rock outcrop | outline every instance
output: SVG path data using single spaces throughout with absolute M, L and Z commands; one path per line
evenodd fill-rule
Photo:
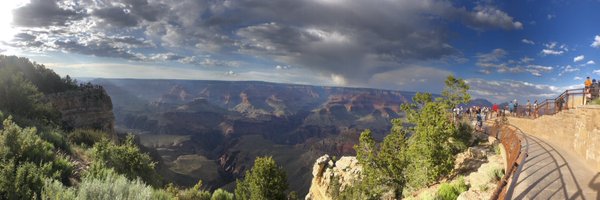
M 75 90 L 47 95 L 47 99 L 57 110 L 61 112 L 63 126 L 69 129 L 76 129 L 80 128 L 85 129 L 92 129 L 101 130 L 110 133 L 112 138 L 116 136 L 114 128 L 115 118 L 112 109 L 113 108 L 111 99 L 103 88 L 99 86 L 92 86 L 88 87 L 85 87 Z
M 333 199 L 330 192 L 333 190 L 343 191 L 354 183 L 360 176 L 362 169 L 358 164 L 357 157 L 345 156 L 336 161 L 332 160 L 329 155 L 325 155 L 317 159 L 312 171 L 313 177 L 312 183 L 308 194 L 305 199 L 309 200 L 328 200 Z M 340 188 L 331 188 L 336 186 Z M 334 183 L 336 181 L 339 183 Z

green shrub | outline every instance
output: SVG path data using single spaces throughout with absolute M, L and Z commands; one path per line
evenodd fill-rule
M 23 199 L 40 198 L 44 178 L 49 178 L 56 179 L 65 183 L 69 182 L 68 178 L 72 174 L 73 166 L 67 159 L 56 154 L 53 145 L 45 141 L 38 136 L 36 128 L 22 128 L 18 126 L 13 122 L 10 116 L 3 124 L 4 129 L 0 133 L 0 199 Z
M 57 148 L 62 150 L 66 152 L 70 152 L 71 148 L 65 137 L 65 133 L 63 131 L 55 129 L 52 129 L 48 130 L 44 130 L 40 132 L 40 137 L 53 145 Z
M 72 143 L 78 145 L 85 145 L 90 147 L 104 139 L 108 139 L 108 134 L 102 131 L 89 129 L 77 129 L 68 134 L 68 140 Z
M 139 178 L 148 184 L 155 186 L 159 186 L 161 183 L 161 179 L 155 170 L 155 163 L 148 154 L 142 152 L 133 142 L 133 136 L 129 135 L 123 145 L 116 145 L 106 139 L 96 143 L 92 149 L 91 155 L 98 167 L 89 169 L 90 173 L 97 173 L 93 170 L 106 167 L 114 169 L 118 173 L 123 175 L 129 179 L 132 180 Z
M 446 200 L 456 200 L 459 195 L 463 192 L 467 191 L 468 189 L 468 185 L 466 185 L 463 178 L 462 177 L 457 181 L 453 183 L 444 183 L 440 186 L 436 195 L 438 197 L 435 199 Z
M 150 199 L 153 197 L 159 197 L 163 199 L 168 198 L 164 192 L 154 190 L 152 187 L 145 184 L 140 180 L 130 180 L 123 176 L 118 174 L 113 169 L 103 169 L 102 171 L 93 175 L 85 175 L 80 185 L 76 188 L 68 188 L 56 181 L 48 180 L 44 181 L 43 199 L 56 200 L 68 199 L 97 200 L 121 199 L 124 200 L 143 200 Z
M 242 180 L 238 180 L 235 191 L 236 199 L 243 200 L 255 200 L 270 199 L 281 200 L 286 199 L 286 195 L 285 191 L 288 187 L 286 175 L 282 168 L 276 164 L 275 160 L 271 157 L 258 157 L 255 161 L 254 166 L 246 172 L 245 178 Z
M 232 200 L 234 199 L 234 195 L 233 194 L 222 189 L 218 189 L 214 191 L 212 195 L 211 200 Z
M 505 174 L 504 169 L 500 168 L 495 168 L 489 172 L 488 176 L 491 182 L 492 181 L 497 181 L 501 180 L 501 179 L 504 175 Z

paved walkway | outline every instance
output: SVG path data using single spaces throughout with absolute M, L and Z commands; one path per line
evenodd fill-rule
M 600 172 L 594 171 L 570 152 L 566 151 L 561 148 L 535 136 L 525 134 L 523 143 L 523 147 L 529 154 L 522 166 L 521 171 L 515 183 L 515 186 L 510 199 L 557 199 L 564 200 L 579 199 L 592 200 L 596 199 L 600 200 Z

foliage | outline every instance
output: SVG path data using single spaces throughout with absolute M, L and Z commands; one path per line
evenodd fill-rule
M 288 187 L 286 175 L 282 168 L 276 164 L 272 157 L 258 157 L 255 161 L 254 166 L 250 170 L 246 172 L 245 179 L 241 180 L 238 180 L 235 191 L 236 199 L 246 200 L 277 199 L 286 199 L 285 191 Z
M 169 189 L 176 194 L 177 199 L 182 200 L 210 200 L 211 196 L 210 192 L 201 189 L 203 185 L 201 179 L 194 187 L 179 191 L 177 190 Z
M 47 68 L 43 65 L 33 63 L 26 58 L 19 57 L 13 56 L 8 56 L 0 55 L 0 70 L 7 70 L 5 72 L 10 72 L 9 75 L 15 75 L 20 74 L 26 79 L 32 82 L 39 90 L 45 94 L 56 93 L 78 88 L 76 81 L 72 79 L 68 76 L 62 78 L 52 70 Z M 0 72 L 1 75 L 3 72 Z
M 408 150 L 406 153 L 411 159 L 407 171 L 407 177 L 408 185 L 414 188 L 422 187 L 434 182 L 451 171 L 453 166 L 454 154 L 464 150 L 468 144 L 470 137 L 470 128 L 464 124 L 456 124 L 452 123 L 450 109 L 460 104 L 466 103 L 471 99 L 467 92 L 469 87 L 464 80 L 449 76 L 445 82 L 446 86 L 442 93 L 442 97 L 434 100 L 429 99 L 427 94 L 419 94 L 415 96 L 412 104 L 406 104 L 402 106 L 403 110 L 407 113 L 407 121 L 415 126 L 408 128 L 413 134 L 409 141 Z
M 293 191 L 289 193 L 287 199 L 288 200 L 299 200 L 300 198 L 298 197 L 298 193 L 295 191 Z
M 357 158 L 359 162 L 363 167 L 363 179 L 358 189 L 369 198 L 374 198 L 378 199 L 385 191 L 393 191 L 394 196 L 398 198 L 402 197 L 402 192 L 406 182 L 405 173 L 405 169 L 408 163 L 405 154 L 407 147 L 407 131 L 403 128 L 401 119 L 395 119 L 391 121 L 393 125 L 390 133 L 384 139 L 380 147 L 376 145 L 370 130 L 366 130 L 360 135 L 359 145 L 354 146 L 357 153 Z
M 108 139 L 107 135 L 109 134 L 102 131 L 89 129 L 76 129 L 67 135 L 69 141 L 74 144 L 81 145 L 92 146 L 96 143 L 99 142 L 104 139 Z
M 417 93 L 414 97 L 412 103 L 405 104 L 401 107 L 406 112 L 407 120 L 412 126 L 404 127 L 400 119 L 393 119 L 391 133 L 387 135 L 382 143 L 377 144 L 373 138 L 370 130 L 366 130 L 360 135 L 359 144 L 355 146 L 357 158 L 363 169 L 362 178 L 358 184 L 342 192 L 339 198 L 379 199 L 386 192 L 392 191 L 395 198 L 401 198 L 406 186 L 415 189 L 431 184 L 450 172 L 453 167 L 454 155 L 468 147 L 472 129 L 466 124 L 452 123 L 450 111 L 452 107 L 469 101 L 468 86 L 464 80 L 449 76 L 446 82 L 446 86 L 440 98 L 433 99 L 430 93 Z M 412 137 L 407 137 L 410 132 Z
M 130 134 L 122 145 L 118 145 L 114 144 L 108 140 L 102 140 L 94 145 L 92 149 L 92 157 L 94 160 L 96 167 L 90 168 L 89 173 L 94 174 L 96 169 L 101 169 L 106 167 L 114 169 L 118 173 L 123 175 L 132 181 L 140 177 L 145 183 L 155 186 L 160 185 L 161 181 L 159 176 L 154 169 L 156 164 L 148 154 L 142 152 L 134 143 L 134 138 Z
M 42 102 L 43 94 L 38 91 L 37 87 L 19 73 L 13 72 L 5 68 L 0 68 L 0 109 L 9 114 L 15 116 L 15 120 L 20 124 L 31 125 L 38 125 L 52 123 L 57 123 L 60 115 L 49 103 Z
M 154 190 L 152 187 L 145 184 L 140 180 L 128 180 L 125 176 L 118 174 L 113 169 L 104 169 L 97 174 L 85 176 L 78 188 L 68 188 L 57 182 L 50 180 L 46 180 L 44 184 L 43 199 L 83 199 L 85 200 L 90 199 L 107 199 L 140 200 L 151 199 L 151 197 L 167 197 L 164 192 Z
M 234 199 L 234 195 L 233 194 L 222 189 L 218 189 L 214 191 L 212 195 L 211 200 L 232 200 Z
M 54 129 L 49 129 L 45 130 L 41 130 L 40 133 L 40 137 L 44 140 L 50 143 L 55 147 L 61 150 L 68 152 L 70 152 L 71 149 L 69 144 L 65 138 L 65 134 L 62 130 Z
M 504 169 L 500 168 L 496 168 L 489 172 L 488 177 L 489 177 L 491 181 L 498 181 L 502 179 L 502 178 L 505 174 Z
M 461 177 L 456 182 L 452 183 L 445 183 L 441 184 L 438 190 L 436 196 L 438 197 L 435 199 L 446 200 L 454 200 L 463 192 L 467 191 L 469 187 L 466 184 L 463 178 Z
M 11 116 L 2 123 L 4 128 L 0 133 L 0 199 L 23 199 L 40 198 L 44 178 L 50 178 L 58 180 L 68 184 L 68 177 L 71 175 L 73 168 L 72 164 L 65 158 L 56 154 L 53 145 L 40 138 L 35 128 L 21 128 L 12 121 Z

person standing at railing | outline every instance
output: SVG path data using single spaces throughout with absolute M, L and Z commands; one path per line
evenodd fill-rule
M 584 83 L 585 88 L 584 89 L 584 99 L 585 97 L 584 105 L 587 105 L 588 102 L 591 98 L 591 94 L 590 90 L 593 83 L 589 76 L 587 77 Z
M 533 118 L 537 118 L 538 116 L 538 101 L 537 98 L 534 102 L 533 107 L 534 115 L 533 113 Z
M 600 89 L 600 82 L 597 82 L 596 79 L 593 79 L 592 81 L 592 85 L 590 90 L 591 96 L 591 100 L 594 100 L 598 98 L 600 93 L 599 91 Z
M 525 104 L 525 116 L 530 117 L 531 117 L 531 101 L 530 103 L 528 98 L 527 100 L 527 104 Z
M 507 113 L 511 116 L 513 115 L 514 111 L 514 106 L 515 108 L 514 103 L 514 101 L 510 101 L 512 102 L 509 102 L 508 107 L 509 113 Z
M 555 103 L 556 103 L 556 105 L 558 109 L 556 112 L 558 112 L 562 111 L 562 109 L 564 101 L 562 96 L 558 98 Z
M 515 117 L 518 117 L 519 116 L 518 109 L 518 105 L 519 105 L 517 100 L 515 98 L 514 103 L 514 107 Z

